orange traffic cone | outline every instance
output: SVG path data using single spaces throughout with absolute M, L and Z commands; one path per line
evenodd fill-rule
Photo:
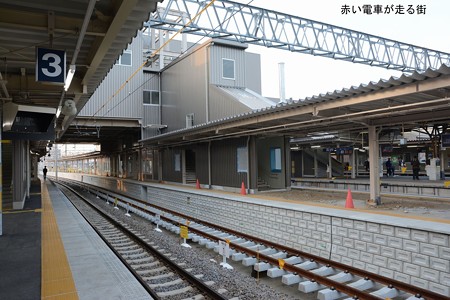
M 199 181 L 197 178 L 196 185 L 196 189 L 201 189 L 199 182 Z
M 241 195 L 246 195 L 247 194 L 246 191 L 245 185 L 243 181 L 242 180 L 241 189 Z
M 352 194 L 350 189 L 349 187 L 347 197 L 346 199 L 345 208 L 354 208 L 353 200 L 352 198 Z

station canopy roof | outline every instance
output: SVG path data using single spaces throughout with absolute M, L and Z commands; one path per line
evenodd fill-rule
M 142 27 L 143 23 L 148 20 L 150 13 L 156 10 L 157 3 L 163 0 L 92 0 L 88 1 L 72 0 L 13 0 L 0 0 L 0 97 L 3 103 L 12 102 L 27 108 L 35 106 L 57 109 L 64 104 L 66 100 L 74 100 L 79 112 L 99 85 L 132 39 Z M 66 54 L 66 71 L 73 67 L 75 74 L 69 89 L 65 92 L 62 84 L 47 84 L 36 81 L 36 50 L 38 48 L 62 50 Z M 75 116 L 71 115 L 57 114 L 55 132 L 57 140 L 61 137 Z M 42 151 L 48 141 L 34 141 L 31 146 L 32 150 L 42 154 Z M 54 69 L 48 68 L 52 74 Z M 47 61 L 52 64 L 52 58 Z
M 356 133 L 367 130 L 368 126 L 376 126 L 380 128 L 391 128 L 401 126 L 402 130 L 410 130 L 427 124 L 450 123 L 450 68 L 443 64 L 438 70 L 429 69 L 422 73 L 409 74 L 360 85 L 296 101 L 292 101 L 234 116 L 229 117 L 185 129 L 177 130 L 140 141 L 150 147 L 161 147 L 185 144 L 250 135 L 269 136 L 284 136 L 294 138 L 308 137 L 313 132 L 317 134 L 332 132 L 336 134 L 344 132 L 349 133 Z

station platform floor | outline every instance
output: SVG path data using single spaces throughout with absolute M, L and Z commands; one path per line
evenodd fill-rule
M 61 192 L 49 181 L 32 181 L 30 197 L 25 202 L 24 210 L 5 210 L 3 216 L 3 234 L 0 238 L 0 299 L 16 300 L 57 299 L 152 299 L 145 290 L 95 232 Z

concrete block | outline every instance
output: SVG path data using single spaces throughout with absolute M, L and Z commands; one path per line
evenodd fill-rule
M 410 251 L 414 253 L 418 253 L 420 248 L 420 243 L 418 241 L 414 241 L 405 239 L 403 241 L 403 250 Z
M 356 229 L 362 231 L 366 231 L 367 229 L 367 223 L 362 221 L 354 221 L 354 229 Z
M 380 233 L 380 224 L 374 223 L 367 223 L 367 232 L 376 233 Z
M 242 264 L 247 267 L 250 266 L 252 266 L 256 264 L 258 260 L 257 259 L 256 257 L 246 257 L 242 259 Z
M 373 259 L 374 255 L 370 253 L 367 253 L 361 252 L 360 260 L 367 263 L 373 263 Z
M 410 275 L 404 274 L 405 273 L 395 272 L 394 275 L 394 279 L 397 280 L 401 281 L 405 283 L 410 283 Z
M 379 273 L 379 267 L 375 265 L 371 264 L 368 264 L 367 262 L 365 269 L 366 271 L 377 274 Z
M 437 283 L 431 282 L 429 282 L 429 290 L 446 296 L 449 297 L 450 295 L 450 288 L 449 286 L 445 286 Z
M 304 212 L 303 215 L 303 219 L 307 221 L 311 221 L 312 219 L 312 214 L 307 212 Z
M 280 232 L 281 230 L 284 234 L 284 232 L 288 233 L 287 230 L 287 225 L 285 224 L 280 224 Z
M 282 275 L 282 283 L 289 286 L 300 282 L 300 281 L 304 280 L 301 276 L 292 274 Z
M 303 229 L 299 227 L 295 227 L 294 230 L 295 230 L 295 234 L 299 235 L 303 235 Z
M 446 259 L 450 260 L 450 248 L 439 246 L 439 258 Z
M 429 242 L 428 233 L 424 231 L 416 230 L 411 230 L 411 239 L 417 241 L 427 243 Z
M 342 226 L 346 228 L 353 229 L 354 227 L 354 221 L 350 219 L 343 219 L 342 222 Z
M 393 270 L 398 272 L 402 272 L 403 270 L 403 262 L 399 261 L 395 259 L 392 259 L 388 258 L 388 264 L 389 268 Z
M 380 254 L 386 257 L 391 258 L 395 258 L 395 249 L 388 247 L 381 246 L 380 249 Z
M 328 243 L 331 243 L 331 234 L 327 233 L 322 233 L 321 236 L 321 240 Z
M 342 245 L 343 243 L 343 241 L 342 237 L 334 235 L 332 235 L 332 243 L 335 245 Z
M 307 224 L 307 228 L 314 231 L 316 230 L 316 222 L 310 221 L 308 221 Z
M 374 255 L 373 260 L 373 264 L 377 266 L 386 268 L 387 266 L 388 258 L 383 256 L 378 255 Z
M 420 243 L 420 252 L 421 254 L 428 255 L 434 257 L 438 257 L 439 253 L 439 247 L 436 245 L 431 244 L 427 243 Z
M 411 237 L 411 229 L 399 227 L 396 227 L 395 230 L 395 236 L 399 238 L 408 239 L 412 238 Z
M 290 234 L 289 237 L 289 241 L 296 242 L 297 242 L 297 235 L 295 234 Z
M 374 234 L 374 243 L 380 245 L 384 245 L 385 247 L 388 243 L 387 235 L 379 234 Z
M 296 227 L 300 226 L 298 225 L 299 223 L 298 224 L 299 220 L 297 218 L 293 217 L 291 217 L 291 225 L 295 227 Z
M 380 254 L 381 250 L 380 251 L 381 247 L 381 246 L 376 244 L 368 243 L 367 244 L 367 252 L 369 253 L 376 254 Z
M 367 232 L 362 232 L 361 231 L 360 236 L 361 241 L 364 241 L 369 243 L 373 243 L 373 233 Z
M 450 286 L 450 273 L 446 273 L 442 272 L 440 274 L 439 284 L 440 283 L 446 286 Z
M 286 229 L 287 232 L 293 234 L 295 233 L 294 226 L 290 225 L 288 225 Z
M 279 224 L 281 224 L 283 219 L 284 218 L 280 215 L 275 215 L 275 222 Z
M 330 216 L 326 216 L 322 215 L 321 218 L 321 219 L 320 223 L 327 224 L 331 225 L 331 218 Z
M 336 217 L 332 217 L 332 222 L 330 223 L 334 226 L 341 227 L 342 225 L 342 218 Z
M 388 236 L 388 247 L 390 247 L 398 249 L 402 249 L 403 247 L 403 243 L 401 238 L 390 236 Z
M 271 278 L 277 278 L 287 274 L 287 272 L 286 271 L 281 269 L 277 267 L 273 268 L 272 268 L 268 270 L 267 271 L 267 276 Z
M 307 228 L 307 221 L 305 220 L 299 220 L 299 227 L 303 228 Z
M 450 261 L 438 258 L 432 257 L 430 257 L 430 268 L 432 268 L 432 269 L 444 272 L 450 272 Z
M 395 250 L 396 256 L 396 257 L 398 260 L 411 263 L 412 261 L 412 254 L 411 252 L 397 249 Z
M 334 289 L 333 290 L 328 288 L 317 292 L 317 299 L 322 300 L 334 300 L 342 297 L 346 294 L 344 294 Z
M 367 243 L 362 241 L 355 241 L 355 249 L 358 250 L 363 251 L 361 252 L 366 252 L 367 250 Z
M 274 267 L 270 264 L 265 262 L 261 262 L 259 263 L 255 263 L 253 267 L 255 271 L 262 272 L 266 271 Z
M 336 249 L 336 254 L 343 256 L 348 256 L 348 248 L 343 246 L 337 246 Z
M 312 231 L 309 229 L 303 229 L 303 236 L 306 237 L 311 238 L 312 236 Z
M 430 243 L 436 245 L 447 247 L 449 246 L 449 236 L 444 234 L 434 233 L 429 233 L 429 235 Z
M 279 214 L 282 216 L 287 216 L 287 210 L 285 209 L 280 208 L 279 210 Z
M 351 266 L 353 265 L 353 259 L 352 259 L 348 257 L 344 257 L 344 255 L 341 259 L 341 263 Z
M 291 218 L 286 216 L 283 216 L 282 221 L 283 219 L 283 224 L 290 225 L 291 223 Z
M 381 225 L 380 228 L 380 232 L 382 235 L 389 236 L 394 236 L 394 226 L 386 225 Z
M 287 210 L 287 216 L 291 218 L 294 218 L 295 216 L 295 212 L 292 210 Z
M 415 276 L 416 277 L 420 277 L 420 273 L 421 267 L 410 263 L 406 263 L 406 261 L 403 265 L 403 272 L 409 275 Z
M 311 238 L 308 238 L 307 241 L 307 246 L 312 248 L 312 249 L 316 248 L 316 240 Z
M 436 270 L 424 267 L 422 267 L 420 272 L 420 276 L 417 277 L 420 277 L 422 279 L 435 282 L 439 282 L 440 276 L 440 272 Z
M 272 229 L 277 230 L 281 229 L 280 228 L 280 223 L 276 222 L 273 222 L 272 225 Z
M 299 211 L 295 211 L 294 214 L 295 215 L 295 219 L 303 219 L 303 212 Z
M 354 239 L 359 240 L 360 238 L 360 231 L 355 229 L 349 229 L 348 232 L 348 237 Z
M 271 209 L 271 213 L 274 215 L 278 215 L 279 213 L 279 208 L 275 207 L 272 207 Z
M 366 290 L 371 289 L 375 286 L 375 283 L 371 280 L 361 279 L 357 281 L 349 284 L 348 286 L 355 288 L 362 291 Z
M 321 232 L 317 231 L 318 230 L 313 230 L 312 233 L 312 238 L 316 240 L 321 240 Z
M 425 267 L 430 267 L 429 256 L 416 253 L 412 253 L 412 262 L 417 265 Z
M 383 276 L 390 278 L 393 278 L 394 276 L 394 271 L 388 268 L 384 268 L 380 267 L 379 269 L 379 273 L 382 277 Z
M 354 248 L 354 240 L 350 238 L 343 238 L 343 246 L 349 248 Z
M 341 227 L 337 227 L 337 232 L 335 233 L 339 236 L 346 237 L 348 237 L 348 229 Z
M 297 267 L 306 270 L 311 270 L 317 268 L 319 266 L 317 262 L 313 261 L 304 261 L 304 262 L 294 265 Z
M 391 299 L 397 297 L 400 293 L 398 289 L 388 287 L 384 287 L 370 294 L 377 296 L 382 299 Z
M 311 220 L 314 222 L 318 223 L 321 222 L 321 215 L 317 214 L 312 214 Z
M 355 260 L 359 260 L 360 259 L 360 255 L 361 251 L 357 250 L 352 248 L 353 249 L 348 249 L 348 256 L 353 259 Z
M 298 243 L 301 245 L 306 245 L 307 241 L 306 237 L 302 236 L 298 236 Z
M 307 280 L 309 281 L 300 282 L 298 288 L 298 290 L 304 293 L 310 293 L 326 287 L 324 286 L 319 284 L 319 283 L 311 281 Z

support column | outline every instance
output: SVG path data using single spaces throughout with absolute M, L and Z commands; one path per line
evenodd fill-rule
M 330 178 L 331 180 L 333 171 L 332 163 L 332 159 L 331 152 L 327 152 L 328 154 L 328 167 L 327 169 L 329 170 L 328 174 L 328 178 Z
M 354 179 L 356 178 L 356 154 L 354 150 L 352 150 L 351 159 L 351 167 L 352 165 L 351 172 L 351 178 Z
M 318 176 L 318 168 L 317 153 L 317 149 L 314 149 L 314 177 L 317 178 Z
M 370 178 L 370 202 L 374 203 L 377 205 L 381 204 L 380 191 L 380 177 L 379 172 L 380 174 L 379 165 L 379 144 L 377 131 L 375 126 L 369 126 L 368 130 L 369 146 L 369 154 L 370 174 L 369 172 Z

